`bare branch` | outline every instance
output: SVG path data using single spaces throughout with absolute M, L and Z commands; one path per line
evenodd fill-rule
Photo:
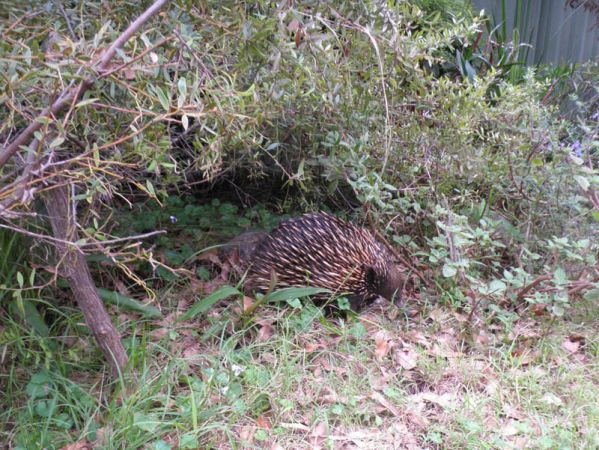
M 27 145 L 30 141 L 34 133 L 43 126 L 44 118 L 50 119 L 62 111 L 71 104 L 91 87 L 96 82 L 96 77 L 92 76 L 83 80 L 78 86 L 66 88 L 57 98 L 51 106 L 44 109 L 8 146 L 4 147 L 0 153 L 0 168 L 4 166 L 8 161 L 18 150 L 23 145 Z M 169 0 L 156 0 L 149 8 L 132 23 L 102 55 L 92 66 L 100 73 L 106 70 L 108 65 L 115 54 L 138 30 L 145 22 L 160 10 Z
M 39 240 L 51 242 L 57 244 L 65 245 L 70 247 L 79 248 L 89 247 L 101 245 L 106 245 L 129 241 L 132 240 L 138 240 L 147 238 L 153 236 L 166 233 L 166 230 L 159 230 L 138 235 L 116 238 L 102 241 L 88 242 L 83 242 L 79 243 L 65 240 L 42 234 L 36 233 L 17 227 L 0 223 L 0 228 L 7 229 Z

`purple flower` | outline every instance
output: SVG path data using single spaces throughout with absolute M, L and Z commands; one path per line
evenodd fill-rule
M 171 215 L 169 218 L 170 218 L 171 223 L 175 224 L 176 222 L 177 224 L 178 219 L 174 216 Z
M 582 157 L 582 147 L 579 141 L 577 140 L 573 142 L 571 147 L 575 155 L 576 156 L 580 158 Z

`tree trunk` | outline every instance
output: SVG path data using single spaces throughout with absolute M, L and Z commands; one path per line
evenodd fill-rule
M 98 294 L 83 253 L 77 248 L 66 243 L 55 243 L 59 264 L 59 274 L 68 281 L 73 294 L 83 314 L 87 325 L 95 338 L 107 361 L 114 377 L 123 371 L 128 361 L 127 355 L 121 342 L 120 336 L 111 321 Z M 76 229 L 76 219 L 70 206 L 69 197 L 69 183 L 51 188 L 44 197 L 44 202 L 48 213 L 55 238 L 63 241 L 74 242 L 78 240 Z

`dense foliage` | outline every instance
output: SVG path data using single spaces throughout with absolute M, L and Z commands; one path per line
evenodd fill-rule
M 285 210 L 314 209 L 324 202 L 339 210 L 360 205 L 362 213 L 410 251 L 421 254 L 421 265 L 441 269 L 449 282 L 476 288 L 482 297 L 501 296 L 527 285 L 537 273 L 556 275 L 551 295 L 534 300 L 549 304 L 566 301 L 563 286 L 584 266 L 595 266 L 596 242 L 590 238 L 596 182 L 596 91 L 586 103 L 588 121 L 562 120 L 548 97 L 555 81 L 529 70 L 521 83 L 505 82 L 502 66 L 468 64 L 463 55 L 481 54 L 482 21 L 469 13 L 447 16 L 435 14 L 435 2 L 364 3 L 305 3 L 297 7 L 260 2 L 219 4 L 175 5 L 129 44 L 89 93 L 70 109 L 66 119 L 38 134 L 37 148 L 22 149 L 22 157 L 37 151 L 42 171 L 29 185 L 33 194 L 56 177 L 72 179 L 80 226 L 85 239 L 101 241 L 130 228 L 115 229 L 110 210 L 127 208 L 143 194 L 155 199 L 154 208 L 185 191 L 194 192 L 217 181 L 234 185 L 245 204 L 250 198 L 265 199 Z M 45 6 L 32 16 L 15 7 L 8 11 L 2 65 L 4 75 L 2 133 L 6 141 L 67 84 L 82 77 L 87 63 L 112 41 L 136 8 L 125 3 L 107 7 L 60 10 Z M 36 208 L 33 195 L 24 195 L 10 210 L 24 220 Z M 2 169 L 8 182 L 19 173 L 16 159 Z M 103 252 L 118 262 L 119 247 L 109 246 Z M 7 199 L 12 193 L 10 183 L 0 194 Z M 282 194 L 270 197 L 273 186 Z M 468 9 L 453 1 L 453 8 Z M 137 278 L 121 264 L 128 276 Z
M 7 319 L 0 325 L 0 343 L 11 361 L 45 368 L 27 379 L 28 407 L 20 412 L 23 422 L 50 419 L 54 430 L 87 429 L 85 419 L 96 407 L 91 397 L 63 376 L 92 352 L 87 346 L 71 347 L 59 357 L 56 347 L 84 330 L 72 305 L 57 305 L 66 287 L 57 281 L 46 211 L 40 199 L 56 184 L 68 184 L 82 246 L 104 300 L 154 319 L 162 312 L 116 292 L 124 292 L 160 307 L 163 293 L 190 283 L 204 295 L 216 289 L 210 258 L 196 258 L 199 251 L 251 228 L 270 229 L 281 219 L 307 210 L 330 209 L 376 229 L 412 264 L 408 299 L 451 306 L 470 317 L 483 313 L 488 323 L 512 324 L 527 307 L 536 315 L 561 315 L 582 297 L 595 302 L 599 295 L 597 223 L 599 219 L 598 174 L 599 67 L 593 63 L 581 68 L 524 68 L 518 46 L 490 32 L 485 17 L 477 17 L 463 0 L 254 2 L 182 0 L 171 4 L 126 44 L 105 72 L 94 74 L 91 65 L 141 11 L 139 2 L 31 2 L 2 8 L 0 18 L 0 139 L 5 146 L 66 88 L 93 74 L 96 83 L 61 116 L 42 119 L 43 128 L 0 169 L 0 309 Z M 213 391 L 235 386 L 226 394 L 232 405 L 205 410 L 207 420 L 240 407 L 241 386 L 224 367 L 207 376 L 215 386 L 181 375 L 186 370 L 174 366 L 178 384 L 184 380 L 208 405 Z M 142 412 L 124 433 L 142 446 L 155 417 Z M 300 335 L 318 314 L 311 306 L 289 320 Z M 143 360 L 143 348 L 134 335 L 125 343 L 136 364 Z M 227 288 L 216 291 L 194 315 L 239 290 Z M 175 401 L 197 426 L 196 406 L 184 395 Z M 211 318 L 202 340 L 223 333 L 228 325 Z M 43 436 L 37 430 L 30 436 L 24 427 L 14 439 L 25 447 Z M 167 230 L 137 246 L 124 237 Z M 360 323 L 338 333 L 362 339 L 367 332 Z M 239 356 L 224 344 L 220 351 L 236 363 Z M 17 397 L 18 381 L 0 389 Z M 115 417 L 128 417 L 126 408 L 114 407 Z M 262 366 L 243 376 L 262 377 Z M 285 299 L 301 310 L 298 300 Z M 249 355 L 243 364 L 257 364 Z M 69 408 L 55 406 L 62 398 Z

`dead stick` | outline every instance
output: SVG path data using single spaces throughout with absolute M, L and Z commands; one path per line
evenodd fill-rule
M 535 287 L 541 283 L 545 281 L 547 281 L 553 278 L 553 275 L 543 275 L 541 276 L 540 276 L 534 280 L 529 284 L 520 290 L 521 291 L 517 294 L 516 301 L 518 302 L 522 301 L 526 294 Z

